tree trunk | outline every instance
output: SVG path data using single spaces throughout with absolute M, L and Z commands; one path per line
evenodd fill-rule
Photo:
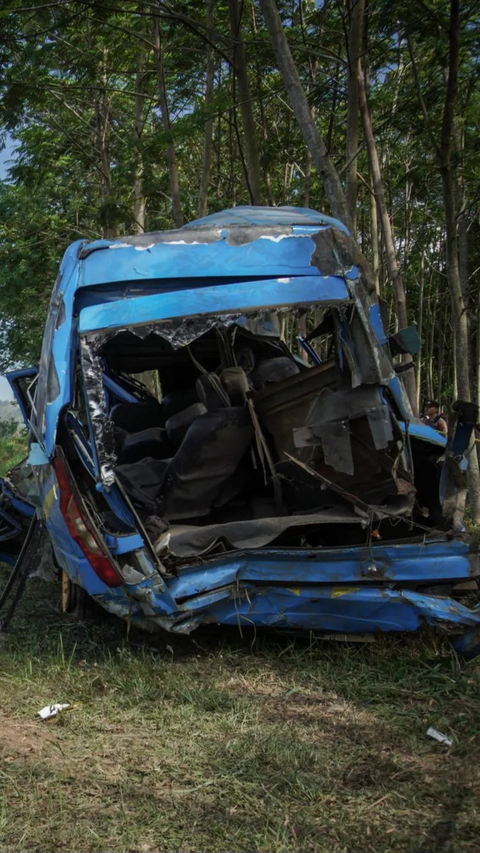
M 476 367 L 475 371 L 476 379 L 476 404 L 480 407 L 480 281 L 477 287 L 476 321 L 477 325 L 476 332 Z
M 102 48 L 102 72 L 101 77 L 103 85 L 103 89 L 99 91 L 95 100 L 95 114 L 97 147 L 101 164 L 101 171 L 103 178 L 104 222 L 103 230 L 106 238 L 116 237 L 116 224 L 114 216 L 114 199 L 112 187 L 109 149 L 110 127 L 111 120 L 109 99 L 107 93 L 107 62 L 108 48 Z
M 262 165 L 263 177 L 265 186 L 267 202 L 268 206 L 274 206 L 273 190 L 270 169 L 270 164 L 271 158 L 268 150 L 269 130 L 266 113 L 264 105 L 264 93 L 262 68 L 259 55 L 259 59 L 255 65 L 256 92 L 259 108 L 264 144 L 264 155 Z M 255 4 L 252 2 L 251 10 L 252 34 L 256 42 L 258 38 L 258 33 L 255 9 Z
M 437 364 L 437 389 L 436 398 L 439 402 L 442 409 L 444 405 L 444 391 L 443 386 L 444 366 L 446 334 L 446 309 L 444 303 L 441 301 L 439 313 L 439 338 Z
M 213 118 L 209 118 L 205 123 L 202 170 L 199 193 L 199 206 L 198 211 L 200 219 L 207 214 L 208 191 L 212 163 L 213 141 Z M 206 80 L 205 94 L 204 103 L 207 111 L 213 102 L 214 88 L 215 61 L 214 50 L 209 41 L 207 47 Z M 214 21 L 213 15 L 214 11 L 214 0 L 207 0 L 206 11 L 206 18 L 207 34 L 211 41 Z
M 298 318 L 298 335 L 304 338 L 307 336 L 307 318 L 306 314 Z M 303 347 L 299 347 L 299 354 L 304 362 L 308 363 L 308 355 Z
M 134 223 L 133 228 L 136 233 L 141 233 L 145 231 L 145 221 L 146 203 L 143 180 L 144 174 L 144 165 L 141 144 L 141 139 L 144 127 L 143 112 L 143 81 L 144 77 L 143 64 L 143 52 L 139 50 L 137 58 L 136 83 L 135 86 L 135 149 L 134 153 L 135 161 L 134 186 L 133 190 L 134 198 Z
M 365 0 L 352 0 L 350 10 L 350 20 L 348 44 L 348 85 L 347 108 L 346 155 L 346 199 L 353 233 L 356 232 L 357 178 L 358 125 L 359 103 L 358 77 L 360 69 L 360 56 L 362 41 L 362 29 L 365 5 Z
M 220 110 L 217 117 L 215 137 L 216 153 L 217 190 L 217 202 L 220 202 L 222 198 L 222 186 L 223 182 L 222 175 L 222 142 L 223 138 L 222 129 L 222 115 Z M 222 63 L 219 63 L 218 74 L 218 80 L 217 85 L 220 92 L 222 89 Z M 229 132 L 231 132 L 231 122 L 228 123 Z
M 228 6 L 231 32 L 233 39 L 233 65 L 238 86 L 244 135 L 248 187 L 252 205 L 261 205 L 263 201 L 262 197 L 260 171 L 260 163 L 257 142 L 256 129 L 253 112 L 252 101 L 244 44 L 241 33 L 241 13 L 238 0 L 228 0 Z
M 370 216 L 371 238 L 372 269 L 376 293 L 379 297 L 381 295 L 380 278 L 380 250 L 378 224 L 377 207 L 375 193 L 373 187 L 373 182 L 370 173 L 370 190 L 369 194 L 370 200 Z
M 471 303 L 470 296 L 468 221 L 468 215 L 465 192 L 464 167 L 463 133 L 459 132 L 457 127 L 454 123 L 454 135 L 456 143 L 457 157 L 458 157 L 455 170 L 455 194 L 459 268 L 460 281 L 465 305 L 467 326 L 467 333 L 470 346 L 468 363 L 469 367 L 469 383 L 473 397 L 474 394 L 475 382 L 473 366 L 476 358 L 474 337 L 470 334 L 471 325 L 470 318 L 476 311 L 476 302 Z
M 171 128 L 166 91 L 163 56 L 160 32 L 160 21 L 157 7 L 153 4 L 151 8 L 155 63 L 156 68 L 158 97 L 163 127 L 165 132 L 170 136 Z M 175 148 L 173 142 L 169 138 L 166 150 L 169 173 L 174 225 L 178 228 L 183 225 L 183 217 L 180 196 L 179 182 Z
M 421 400 L 421 386 L 422 374 L 421 370 L 422 360 L 422 345 L 423 323 L 423 305 L 425 274 L 425 258 L 424 253 L 422 251 L 419 288 L 419 298 L 418 309 L 417 328 L 420 341 L 420 348 L 417 354 L 416 361 L 416 381 L 417 403 L 417 412 L 420 412 Z
M 460 19 L 459 0 L 451 0 L 450 7 L 449 52 L 449 63 L 447 85 L 443 117 L 440 151 L 439 152 L 446 226 L 446 270 L 452 302 L 452 310 L 455 327 L 458 392 L 462 399 L 469 401 L 471 397 L 469 370 L 469 361 L 468 320 L 460 273 L 455 183 L 451 160 L 455 113 L 458 91 L 459 45 L 460 37 Z
M 333 132 L 335 124 L 337 100 L 338 94 L 339 80 L 337 75 L 334 80 L 332 94 L 332 103 L 330 111 L 330 116 L 326 139 L 326 150 L 328 155 L 330 155 L 332 151 L 333 141 Z
M 452 351 L 453 355 L 452 368 L 452 395 L 454 400 L 458 399 L 458 382 L 457 359 L 457 345 L 455 324 L 452 322 Z
M 368 162 L 369 176 L 369 180 L 368 184 L 369 190 L 370 221 L 372 267 L 373 278 L 376 292 L 380 298 L 382 291 L 380 280 L 380 244 L 378 224 L 377 206 L 371 171 L 371 166 Z M 365 0 L 365 5 L 363 17 L 363 39 L 362 50 L 367 58 L 364 68 L 364 83 L 365 95 L 368 103 L 370 87 L 370 68 L 368 63 L 369 47 L 369 21 L 370 13 L 368 0 Z M 357 108 L 359 110 L 359 99 Z M 358 87 L 357 89 L 357 99 L 358 97 Z
M 372 178 L 385 247 L 388 271 L 393 287 L 395 298 L 395 307 L 400 329 L 405 328 L 408 324 L 405 288 L 398 264 L 394 239 L 390 220 L 385 202 L 382 178 L 377 150 L 369 108 L 367 102 L 363 74 L 360 66 L 358 76 L 360 111 L 361 111 L 364 129 L 364 135 L 368 153 Z M 405 386 L 414 412 L 416 415 L 416 393 L 414 372 L 411 368 L 405 372 Z M 405 363 L 413 362 L 411 356 L 405 356 Z
M 345 197 L 338 173 L 329 156 L 323 139 L 311 115 L 309 104 L 295 65 L 276 5 L 275 0 L 260 0 L 260 6 L 264 17 L 278 65 L 285 86 L 289 95 L 290 102 L 305 142 L 312 155 L 313 161 L 322 181 L 323 187 L 332 211 L 333 215 L 345 223 L 351 231 L 351 222 Z
M 426 334 L 427 368 L 427 395 L 428 399 L 433 399 L 435 395 L 434 392 L 434 373 L 433 369 L 434 355 L 434 348 L 437 331 L 437 314 L 439 299 L 439 284 L 437 279 L 433 293 L 431 287 L 429 288 L 428 305 L 428 326 Z
M 311 195 L 312 175 L 312 157 L 311 153 L 307 148 L 305 159 L 305 167 L 304 190 L 304 207 L 309 208 L 310 204 Z
M 454 192 L 451 171 L 449 167 L 442 170 L 443 195 L 446 225 L 446 266 L 452 304 L 452 311 L 455 330 L 457 347 L 456 360 L 458 387 L 458 394 L 464 400 L 470 400 L 471 396 L 469 376 L 469 356 L 468 319 L 461 281 L 458 254 L 458 241 Z

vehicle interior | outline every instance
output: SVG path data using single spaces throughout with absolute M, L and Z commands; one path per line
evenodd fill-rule
M 160 541 L 168 528 L 170 554 L 181 559 L 238 548 L 271 546 L 312 547 L 370 543 L 374 539 L 396 540 L 420 535 L 440 521 L 438 494 L 440 450 L 426 442 L 406 441 L 399 424 L 400 414 L 386 389 L 359 381 L 367 354 L 355 342 L 354 307 L 326 307 L 314 313 L 307 305 L 293 314 L 210 318 L 119 330 L 83 341 L 83 374 L 99 465 L 110 464 L 117 487 L 153 541 Z M 120 521 L 110 505 L 103 522 L 113 529 Z M 300 339 L 297 331 L 304 318 L 308 334 Z M 416 470 L 429 485 L 416 488 Z

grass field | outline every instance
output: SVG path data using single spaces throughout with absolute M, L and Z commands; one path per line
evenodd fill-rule
M 25 431 L 22 431 L 12 436 L 0 438 L 0 477 L 4 477 L 8 471 L 20 463 L 27 453 L 27 440 Z
M 196 634 L 192 639 L 125 634 L 125 626 L 114 618 L 90 624 L 72 622 L 60 614 L 58 589 L 36 580 L 31 582 L 8 635 L 0 637 L 0 851 L 275 851 L 479 851 L 480 847 L 480 662 L 458 663 L 447 642 L 427 634 L 417 638 L 382 638 L 372 646 L 351 646 L 279 636 L 239 637 L 237 633 Z M 43 723 L 34 716 L 43 705 L 56 701 L 75 704 L 62 718 Z M 429 724 L 452 736 L 455 743 L 450 750 L 425 736 Z

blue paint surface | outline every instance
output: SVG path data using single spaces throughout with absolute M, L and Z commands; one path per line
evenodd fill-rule
M 208 621 L 224 624 L 257 627 L 263 626 L 306 630 L 333 631 L 344 633 L 400 632 L 416 630 L 425 624 L 438 626 L 444 624 L 480 628 L 480 615 L 448 599 L 435 599 L 431 596 L 408 591 L 397 591 L 389 589 L 365 588 L 349 592 L 341 590 L 338 586 L 304 589 L 294 596 L 287 590 L 265 587 L 252 598 L 250 590 L 246 596 L 237 595 L 234 602 L 224 601 L 212 606 L 209 611 Z
M 112 244 L 91 253 L 81 262 L 82 274 L 80 286 L 88 286 L 113 282 L 137 282 L 143 280 L 197 278 L 207 279 L 237 277 L 253 278 L 292 275 L 321 275 L 311 264 L 311 256 L 315 247 L 309 235 L 301 236 L 291 235 L 280 240 L 268 239 L 259 239 L 241 246 L 231 245 L 224 239 L 211 243 L 185 243 L 178 239 L 181 235 L 177 231 L 171 243 L 157 243 L 148 248 L 140 248 L 120 243 L 116 249 Z
M 210 562 L 206 568 L 202 565 L 180 570 L 178 578 L 168 581 L 168 587 L 174 598 L 182 599 L 234 581 L 272 582 L 290 585 L 310 583 L 348 583 L 388 581 L 406 582 L 413 581 L 423 582 L 452 579 L 457 581 L 470 578 L 470 566 L 468 558 L 468 547 L 464 542 L 443 540 L 426 544 L 376 545 L 369 548 L 346 548 L 322 549 L 318 551 L 267 549 L 262 551 L 235 553 Z
M 105 329 L 121 328 L 126 325 L 148 323 L 172 318 L 222 313 L 236 313 L 248 310 L 318 302 L 343 303 L 349 299 L 345 282 L 339 277 L 298 276 L 285 280 L 273 279 L 251 282 L 242 282 L 220 286 L 211 286 L 178 293 L 162 293 L 132 298 L 103 305 L 94 305 L 82 309 L 79 320 L 79 333 Z
M 381 346 L 385 345 L 388 339 L 385 333 L 380 310 L 380 306 L 378 303 L 374 303 L 370 308 L 369 317 L 370 323 L 379 343 Z
M 419 421 L 411 421 L 408 425 L 408 432 L 411 437 L 436 445 L 443 448 L 446 447 L 447 440 L 441 433 L 429 426 Z M 406 422 L 400 422 L 400 426 L 403 432 L 405 432 L 407 428 Z

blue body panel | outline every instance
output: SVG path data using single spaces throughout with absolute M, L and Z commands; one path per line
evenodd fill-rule
M 460 539 L 439 538 L 420 542 L 311 550 L 271 548 L 229 553 L 208 560 L 199 558 L 173 576 L 161 576 L 139 534 L 105 536 L 111 555 L 120 560 L 132 553 L 141 555 L 145 578 L 111 589 L 98 578 L 69 532 L 60 510 L 55 474 L 50 462 L 54 451 L 59 418 L 70 403 L 79 334 L 193 316 L 223 313 L 241 313 L 269 307 L 344 303 L 352 299 L 352 284 L 359 274 L 355 266 L 339 275 L 324 275 L 311 261 L 316 247 L 314 235 L 333 226 L 348 235 L 343 224 L 313 210 L 290 208 L 235 208 L 189 224 L 182 230 L 123 239 L 73 243 L 64 256 L 56 289 L 64 304 L 52 340 L 51 352 L 58 378 L 58 394 L 46 404 L 44 429 L 30 460 L 38 471 L 47 526 L 57 558 L 69 576 L 112 613 L 140 622 L 186 633 L 203 622 L 250 626 L 269 626 L 348 633 L 415 630 L 426 622 L 470 632 L 465 644 L 474 649 L 480 633 L 480 609 L 468 609 L 447 597 L 437 597 L 421 590 L 429 584 L 468 581 L 476 571 L 467 544 Z M 402 383 L 393 375 L 387 384 L 402 416 L 402 431 L 437 448 L 445 448 L 445 439 L 431 428 L 413 421 Z M 378 304 L 373 303 L 366 312 L 373 335 L 382 347 L 387 341 Z M 250 231 L 244 239 L 232 239 L 228 228 L 245 226 Z M 120 499 L 104 484 L 96 483 L 112 506 Z M 115 394 L 115 381 L 106 379 L 107 393 Z
M 179 292 L 154 294 L 150 296 L 132 297 L 127 300 L 86 307 L 81 310 L 79 321 L 79 333 L 85 333 L 96 330 L 120 328 L 126 325 L 142 324 L 180 317 L 224 313 L 237 313 L 248 309 L 253 311 L 263 308 L 320 302 L 333 304 L 346 302 L 349 297 L 344 281 L 337 277 L 306 276 L 248 282 L 240 282 Z
M 93 243 L 91 252 L 82 262 L 82 272 L 81 287 L 123 281 L 131 282 L 156 279 L 229 278 L 249 277 L 254 278 L 293 275 L 321 275 L 310 263 L 314 245 L 309 234 L 318 232 L 319 228 L 299 228 L 296 234 L 255 240 L 242 246 L 231 245 L 224 238 L 212 243 L 196 243 L 179 241 L 177 231 L 171 242 L 153 243 L 147 247 L 130 245 L 120 242 L 102 241 L 95 250 Z
M 447 579 L 462 580 L 470 576 L 470 568 L 467 545 L 460 541 L 449 543 L 452 547 L 447 548 L 444 540 L 428 544 L 376 545 L 368 549 L 356 548 L 321 549 L 321 551 L 289 550 L 269 550 L 223 556 L 220 560 L 209 562 L 208 566 L 181 570 L 179 577 L 168 582 L 169 590 L 174 597 L 180 599 L 237 581 L 286 584 L 333 584 L 337 582 L 352 584 L 368 581 L 398 582 L 443 580 Z
M 118 612 L 119 605 L 135 621 L 148 619 L 172 631 L 190 630 L 203 622 L 258 627 L 271 627 L 351 633 L 376 632 L 399 632 L 417 630 L 422 624 L 443 625 L 451 630 L 456 626 L 459 633 L 466 629 L 480 631 L 480 608 L 469 609 L 449 598 L 437 597 L 412 590 L 391 588 L 395 582 L 413 581 L 419 585 L 450 580 L 454 582 L 469 580 L 472 571 L 468 557 L 468 547 L 463 543 L 444 541 L 430 544 L 377 546 L 368 549 L 332 549 L 325 552 L 265 551 L 230 555 L 207 565 L 201 564 L 181 570 L 179 577 L 167 580 L 168 606 L 165 594 L 155 590 L 153 566 L 151 577 L 134 586 L 126 584 L 124 588 L 99 592 L 97 583 L 90 590 L 83 577 L 85 588 L 108 609 Z
M 72 399 L 72 382 L 76 350 L 72 344 L 74 344 L 73 330 L 74 326 L 74 298 L 79 276 L 78 251 L 83 241 L 77 241 L 67 249 L 60 270 L 59 290 L 63 297 L 64 308 L 63 321 L 57 326 L 52 345 L 52 357 L 56 366 L 59 380 L 60 391 L 57 397 L 47 404 L 45 414 L 45 428 L 44 432 L 45 450 L 50 457 L 53 453 L 57 426 L 60 413 L 64 406 Z
M 408 434 L 412 437 L 429 443 L 441 448 L 445 448 L 447 444 L 447 440 L 441 433 L 429 426 L 421 422 L 413 421 L 408 424 Z M 403 432 L 407 431 L 407 426 L 404 422 L 400 422 L 400 426 Z

